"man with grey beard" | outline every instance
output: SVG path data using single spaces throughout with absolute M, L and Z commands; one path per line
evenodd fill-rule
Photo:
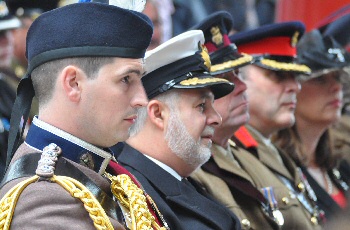
M 236 216 L 225 207 L 217 202 L 208 195 L 195 183 L 186 179 L 189 175 L 207 161 L 211 154 L 210 150 L 214 128 L 221 124 L 221 117 L 213 107 L 214 99 L 222 97 L 233 91 L 234 85 L 226 80 L 212 77 L 209 73 L 210 65 L 210 59 L 208 53 L 203 47 L 204 37 L 202 31 L 192 30 L 179 35 L 146 53 L 145 68 L 147 73 L 143 78 L 143 83 L 147 94 L 150 100 L 147 107 L 138 111 L 138 119 L 130 131 L 130 136 L 118 158 L 118 162 L 133 174 L 140 183 L 145 191 L 152 197 L 156 212 L 160 211 L 159 218 L 167 226 L 171 229 L 239 229 L 239 224 Z

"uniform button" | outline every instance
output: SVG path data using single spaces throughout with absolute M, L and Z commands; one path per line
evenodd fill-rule
M 311 217 L 311 221 L 314 225 L 318 225 L 318 221 L 316 217 Z
M 250 227 L 251 225 L 249 220 L 247 219 L 242 219 L 241 223 L 245 230 L 246 229 L 250 229 Z
M 298 185 L 299 191 L 304 192 L 305 190 L 305 186 L 301 181 Z
M 289 205 L 289 199 L 287 197 L 283 197 L 282 200 L 283 203 L 287 205 L 288 203 Z

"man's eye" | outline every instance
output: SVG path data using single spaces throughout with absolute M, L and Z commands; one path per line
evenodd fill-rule
M 202 112 L 205 110 L 205 103 L 202 103 L 198 105 L 198 106 Z
M 127 77 L 123 77 L 122 82 L 127 83 L 131 82 L 130 81 L 130 76 L 125 76 Z

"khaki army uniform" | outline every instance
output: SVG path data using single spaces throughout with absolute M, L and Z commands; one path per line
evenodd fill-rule
M 236 159 L 240 162 L 241 166 L 250 176 L 258 189 L 269 187 L 273 188 L 278 208 L 283 215 L 284 221 L 283 229 L 321 229 L 319 211 L 315 205 L 312 191 L 307 182 L 303 178 L 302 174 L 289 157 L 277 150 L 272 148 L 264 143 L 261 139 L 249 125 L 235 133 L 236 140 L 240 147 L 236 147 L 233 153 Z M 247 138 L 245 140 L 241 139 L 243 135 Z M 250 138 L 250 144 L 246 141 Z M 243 130 L 244 135 L 241 134 Z M 240 135 L 237 134 L 241 131 Z
M 240 221 L 242 229 L 279 229 L 278 225 L 273 218 L 269 216 L 267 212 L 263 210 L 262 205 L 253 198 L 241 191 L 231 187 L 221 178 L 201 168 L 194 172 L 191 176 L 193 178 L 202 185 L 204 189 L 216 198 L 216 199 L 227 207 L 236 214 Z M 247 172 L 241 168 L 241 164 L 237 161 L 232 153 L 236 151 L 235 147 L 230 146 L 226 149 L 214 143 L 211 149 L 212 153 L 212 158 L 220 169 L 230 172 L 234 176 L 249 183 L 253 186 L 256 187 L 255 183 Z

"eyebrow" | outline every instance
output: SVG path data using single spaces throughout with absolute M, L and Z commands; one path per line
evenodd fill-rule
M 127 75 L 133 73 L 134 73 L 140 76 L 143 76 L 143 72 L 142 74 L 141 71 L 137 69 L 127 69 L 127 70 L 121 73 L 121 75 Z

